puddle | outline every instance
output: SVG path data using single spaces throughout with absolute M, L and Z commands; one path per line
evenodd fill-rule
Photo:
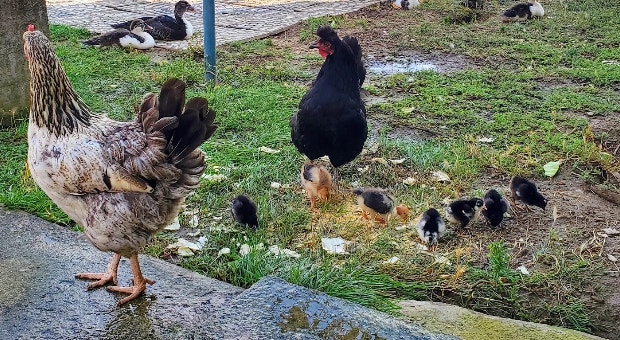
M 365 65 L 368 72 L 379 75 L 384 76 L 406 73 L 413 73 L 421 71 L 432 71 L 439 72 L 439 67 L 434 63 L 430 61 L 410 59 L 408 58 L 397 58 L 390 60 L 378 60 L 371 56 L 368 56 Z
M 349 322 L 341 318 L 336 314 L 330 313 L 322 306 L 316 302 L 311 301 L 304 306 L 294 305 L 286 312 L 282 314 L 282 321 L 278 324 L 283 332 L 295 332 L 301 330 L 307 330 L 323 338 L 350 340 L 360 339 L 379 340 L 386 340 L 384 338 L 355 326 Z

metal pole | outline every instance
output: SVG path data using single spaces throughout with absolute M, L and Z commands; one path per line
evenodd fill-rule
M 204 48 L 205 66 L 205 78 L 207 82 L 213 81 L 215 79 L 216 71 L 216 51 L 215 28 L 215 9 L 214 0 L 203 0 L 203 16 L 204 38 L 203 44 Z

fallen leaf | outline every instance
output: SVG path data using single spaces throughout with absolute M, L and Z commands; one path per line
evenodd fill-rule
M 230 248 L 226 247 L 222 248 L 219 252 L 218 250 L 218 256 L 224 255 L 225 254 L 229 254 L 231 252 Z
M 517 270 L 518 270 L 524 275 L 530 275 L 530 274 L 529 270 L 524 266 L 522 265 L 517 268 Z
M 620 231 L 616 230 L 618 229 L 610 228 L 604 228 L 603 230 L 607 235 L 611 236 L 620 235 Z
M 412 107 L 408 107 L 410 108 L 403 108 L 402 107 L 401 112 L 405 114 L 409 114 L 413 112 L 416 109 Z
M 337 238 L 321 238 L 322 247 L 327 253 L 334 254 L 348 254 L 346 247 L 350 242 L 339 237 Z
M 271 185 L 270 183 L 271 188 L 278 189 L 282 187 L 282 184 L 281 184 L 277 182 L 271 182 Z
M 222 174 L 203 174 L 200 179 L 204 179 L 211 182 L 219 182 L 223 181 L 227 179 L 227 176 L 226 176 Z
M 193 256 L 194 254 L 194 252 L 188 247 L 187 247 L 182 246 L 177 249 L 177 254 L 181 256 Z
M 164 230 L 173 231 L 179 230 L 181 226 L 179 221 L 178 216 L 177 216 L 170 225 L 166 226 L 164 229 Z
M 608 254 L 608 259 L 613 262 L 617 262 L 617 258 L 611 254 Z
M 377 158 L 373 158 L 372 157 L 371 162 L 375 162 L 385 165 L 389 164 L 388 163 L 386 159 L 381 157 L 375 157 Z
M 479 138 L 478 141 L 482 143 L 491 143 L 495 140 L 493 138 L 487 137 L 481 137 L 483 138 Z
M 385 263 L 389 264 L 393 264 L 399 261 L 399 258 L 395 256 L 385 261 Z
M 433 171 L 432 174 L 434 178 L 437 182 L 446 182 L 450 181 L 450 179 L 448 175 L 445 172 L 441 171 Z
M 269 251 L 274 254 L 277 255 L 283 255 L 288 257 L 297 258 L 301 257 L 301 254 L 298 253 L 292 250 L 284 248 L 283 249 L 281 248 L 277 245 L 273 245 L 269 247 Z
M 183 238 L 179 238 L 176 242 L 171 244 L 166 247 L 170 249 L 173 248 L 177 248 L 186 247 L 192 250 L 201 250 L 202 246 L 196 243 L 187 240 Z
M 276 154 L 280 152 L 281 152 L 281 150 L 273 149 L 268 147 L 262 146 L 259 149 L 259 151 L 264 152 L 270 154 Z
M 557 218 L 559 217 L 558 212 L 557 205 L 554 205 L 553 208 L 552 217 L 553 215 L 553 222 L 556 222 Z
M 403 158 L 399 159 L 390 159 L 389 162 L 391 162 L 393 164 L 401 164 L 405 162 L 406 158 Z
M 418 181 L 415 178 L 411 177 L 407 177 L 407 178 L 403 180 L 403 184 L 411 186 L 413 185 Z
M 250 253 L 251 249 L 251 247 L 247 244 L 242 244 L 240 247 L 239 253 L 241 257 L 245 256 Z
M 195 230 L 197 231 L 192 232 L 188 232 L 187 235 L 188 236 L 193 237 L 198 236 L 201 232 L 202 230 L 200 229 Z
M 395 227 L 395 230 L 398 231 L 402 231 L 407 229 L 408 227 L 408 225 L 403 225 Z
M 544 172 L 545 175 L 549 177 L 554 177 L 559 169 L 560 163 L 559 161 L 551 161 L 553 162 L 549 162 L 543 166 Z
M 357 168 L 357 169 L 360 173 L 364 173 L 368 171 L 370 168 L 367 164 L 365 167 L 361 168 Z

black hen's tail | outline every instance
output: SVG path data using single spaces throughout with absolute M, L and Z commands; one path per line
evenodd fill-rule
M 362 87 L 366 75 L 366 71 L 362 59 L 362 50 L 356 37 L 346 36 L 342 40 L 342 42 L 349 46 L 355 57 L 355 59 L 359 81 L 359 86 Z

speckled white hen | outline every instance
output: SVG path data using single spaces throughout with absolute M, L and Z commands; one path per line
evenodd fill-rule
M 96 280 L 89 285 L 89 290 L 113 282 L 109 290 L 129 294 L 118 303 L 126 303 L 141 294 L 152 281 L 142 276 L 137 255 L 154 234 L 173 221 L 189 193 L 197 187 L 205 167 L 204 153 L 198 147 L 213 134 L 215 115 L 204 98 L 194 98 L 185 103 L 185 84 L 177 79 L 170 79 L 163 86 L 159 95 L 147 94 L 144 98 L 135 121 L 118 122 L 91 111 L 73 89 L 49 41 L 44 34 L 31 28 L 24 35 L 24 51 L 29 63 L 31 104 L 28 132 L 28 165 L 33 178 L 45 193 L 71 218 L 83 227 L 88 239 L 98 250 L 115 253 L 105 273 L 78 273 L 77 278 Z M 122 255 L 129 258 L 133 276 L 133 287 L 117 287 L 117 268 Z

